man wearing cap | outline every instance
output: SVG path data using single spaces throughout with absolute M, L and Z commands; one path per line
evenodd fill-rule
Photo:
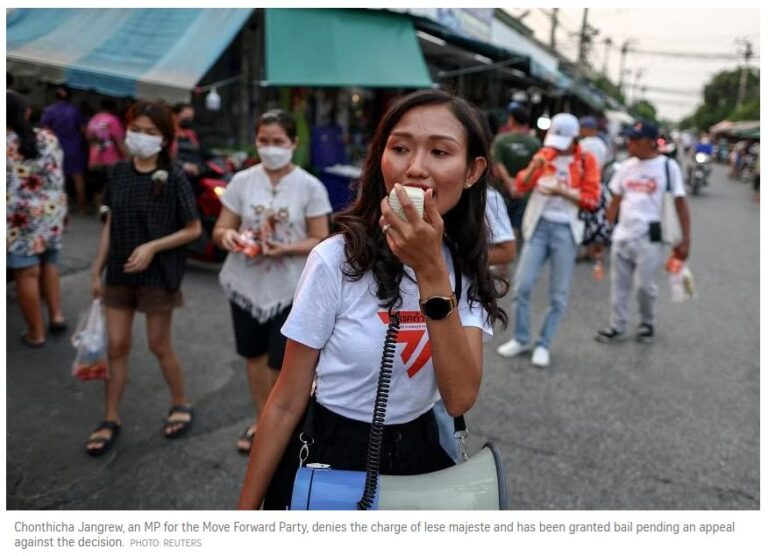
M 617 169 L 609 185 L 613 196 L 605 217 L 611 222 L 618 222 L 612 235 L 611 276 L 611 314 L 609 326 L 598 331 L 595 339 L 600 342 L 609 343 L 622 339 L 625 335 L 628 323 L 628 302 L 634 279 L 636 279 L 640 321 L 635 337 L 639 341 L 649 343 L 654 339 L 655 305 L 657 294 L 656 276 L 663 262 L 664 246 L 661 240 L 661 226 L 663 197 L 668 185 L 675 199 L 675 206 L 683 233 L 683 241 L 672 248 L 675 258 L 683 261 L 687 260 L 690 243 L 690 221 L 680 166 L 677 162 L 659 153 L 657 149 L 658 128 L 652 122 L 639 121 L 627 132 L 629 158 Z
M 580 132 L 582 139 L 578 142 L 583 151 L 592 153 L 596 159 L 601 170 L 607 161 L 608 155 L 608 149 L 606 143 L 599 137 L 597 121 L 593 116 L 585 116 L 580 119 Z
M 517 102 L 511 102 L 507 108 L 508 114 L 507 131 L 498 135 L 494 140 L 491 149 L 493 165 L 493 171 L 502 194 L 515 235 L 519 238 L 526 201 L 525 197 L 517 192 L 514 178 L 520 170 L 526 167 L 541 146 L 539 139 L 530 135 L 529 128 L 530 112 L 525 106 Z
M 579 123 L 576 117 L 562 112 L 553 118 L 542 149 L 538 151 L 526 168 L 519 171 L 515 179 L 516 190 L 520 193 L 531 192 L 522 223 L 522 233 L 525 241 L 514 280 L 515 324 L 513 338 L 499 347 L 496 353 L 505 357 L 512 357 L 530 350 L 530 296 L 544 263 L 550 260 L 550 305 L 531 360 L 535 366 L 548 367 L 550 360 L 549 348 L 567 306 L 571 280 L 577 249 L 583 240 L 584 224 L 578 215 L 579 209 L 594 211 L 599 203 L 599 167 L 593 155 L 583 152 L 578 143 Z

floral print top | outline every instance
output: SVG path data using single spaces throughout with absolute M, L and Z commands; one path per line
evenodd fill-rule
M 23 256 L 32 256 L 50 250 L 60 250 L 64 221 L 67 211 L 67 202 L 64 177 L 62 168 L 63 154 L 56 136 L 48 130 L 35 129 L 39 156 L 34 159 L 25 159 L 19 151 L 20 139 L 14 131 L 6 130 L 6 205 L 7 233 L 7 252 Z

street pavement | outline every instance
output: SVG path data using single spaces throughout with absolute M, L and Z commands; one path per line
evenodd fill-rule
M 714 166 L 711 185 L 690 202 L 693 221 L 691 265 L 700 297 L 684 304 L 671 304 L 665 275 L 660 275 L 659 318 L 656 343 L 646 346 L 633 341 L 607 346 L 593 342 L 593 334 L 608 318 L 609 281 L 595 282 L 589 264 L 577 264 L 568 312 L 552 348 L 552 364 L 546 371 L 533 368 L 527 358 L 500 359 L 494 351 L 511 333 L 499 330 L 485 348 L 485 370 L 479 402 L 467 416 L 473 451 L 490 439 L 502 450 L 513 510 L 759 510 L 759 206 L 752 202 L 750 185 L 727 179 L 725 166 Z M 243 361 L 236 355 L 228 306 L 218 284 L 216 267 L 192 263 L 184 281 L 185 306 L 174 315 L 173 337 L 184 367 L 189 396 L 195 407 L 195 425 L 187 437 L 169 441 L 162 436 L 162 424 L 170 402 L 157 362 L 147 349 L 143 318 L 136 318 L 129 382 L 121 410 L 123 429 L 114 450 L 100 459 L 85 455 L 84 440 L 102 416 L 102 383 L 83 383 L 69 375 L 74 352 L 68 337 L 52 338 L 43 349 L 28 349 L 18 339 L 24 327 L 11 282 L 7 294 L 7 483 L 7 509 L 231 509 L 235 506 L 248 460 L 236 452 L 235 440 L 252 417 Z M 61 267 L 64 311 L 72 326 L 90 303 L 88 268 L 97 246 L 100 224 L 92 217 L 74 216 L 65 238 Z M 544 273 L 533 297 L 533 331 L 541 324 L 546 302 L 547 277 Z

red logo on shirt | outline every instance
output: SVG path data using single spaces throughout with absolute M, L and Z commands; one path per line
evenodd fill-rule
M 631 178 L 626 180 L 625 184 L 625 188 L 630 191 L 652 195 L 657 191 L 657 183 L 655 179 L 651 177 L 649 178 L 641 177 L 643 178 Z
M 407 365 L 410 364 L 406 371 L 409 377 L 412 378 L 418 373 L 431 358 L 431 345 L 427 335 L 425 319 L 422 313 L 418 311 L 401 311 L 400 315 L 401 327 L 397 336 L 397 344 L 405 344 L 401 356 L 403 363 Z M 388 325 L 390 321 L 388 312 L 382 311 L 377 313 L 384 324 Z M 426 336 L 426 340 L 418 353 L 414 355 Z

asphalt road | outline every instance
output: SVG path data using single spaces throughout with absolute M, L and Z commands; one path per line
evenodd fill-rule
M 727 179 L 724 166 L 715 166 L 711 186 L 690 201 L 693 223 L 692 267 L 700 295 L 694 302 L 671 304 L 665 276 L 660 276 L 659 320 L 655 344 L 599 345 L 591 338 L 608 317 L 608 281 L 595 282 L 589 265 L 577 265 L 569 309 L 552 349 L 552 364 L 548 370 L 537 370 L 524 358 L 503 361 L 494 353 L 510 332 L 499 331 L 485 349 L 485 374 L 479 402 L 467 416 L 473 449 L 492 439 L 502 451 L 514 510 L 652 510 L 759 509 L 759 212 L 748 185 Z M 175 315 L 174 340 L 185 368 L 189 395 L 196 408 L 196 425 L 187 438 L 170 441 L 161 436 L 162 422 L 168 408 L 167 391 L 156 362 L 147 349 L 142 319 L 136 319 L 129 385 L 122 406 L 123 429 L 115 449 L 101 460 L 86 456 L 83 443 L 102 414 L 102 384 L 83 383 L 69 375 L 74 352 L 67 338 L 53 338 L 44 349 L 30 350 L 18 341 L 23 325 L 11 283 L 7 295 L 7 509 L 229 509 L 235 506 L 247 460 L 235 451 L 235 439 L 251 418 L 243 364 L 235 354 L 229 312 L 214 269 L 193 264 L 184 280 L 186 306 Z M 72 325 L 89 303 L 87 268 L 98 242 L 99 225 L 93 218 L 73 217 L 62 255 L 64 311 Z M 534 331 L 540 325 L 545 303 L 545 275 L 534 296 Z

